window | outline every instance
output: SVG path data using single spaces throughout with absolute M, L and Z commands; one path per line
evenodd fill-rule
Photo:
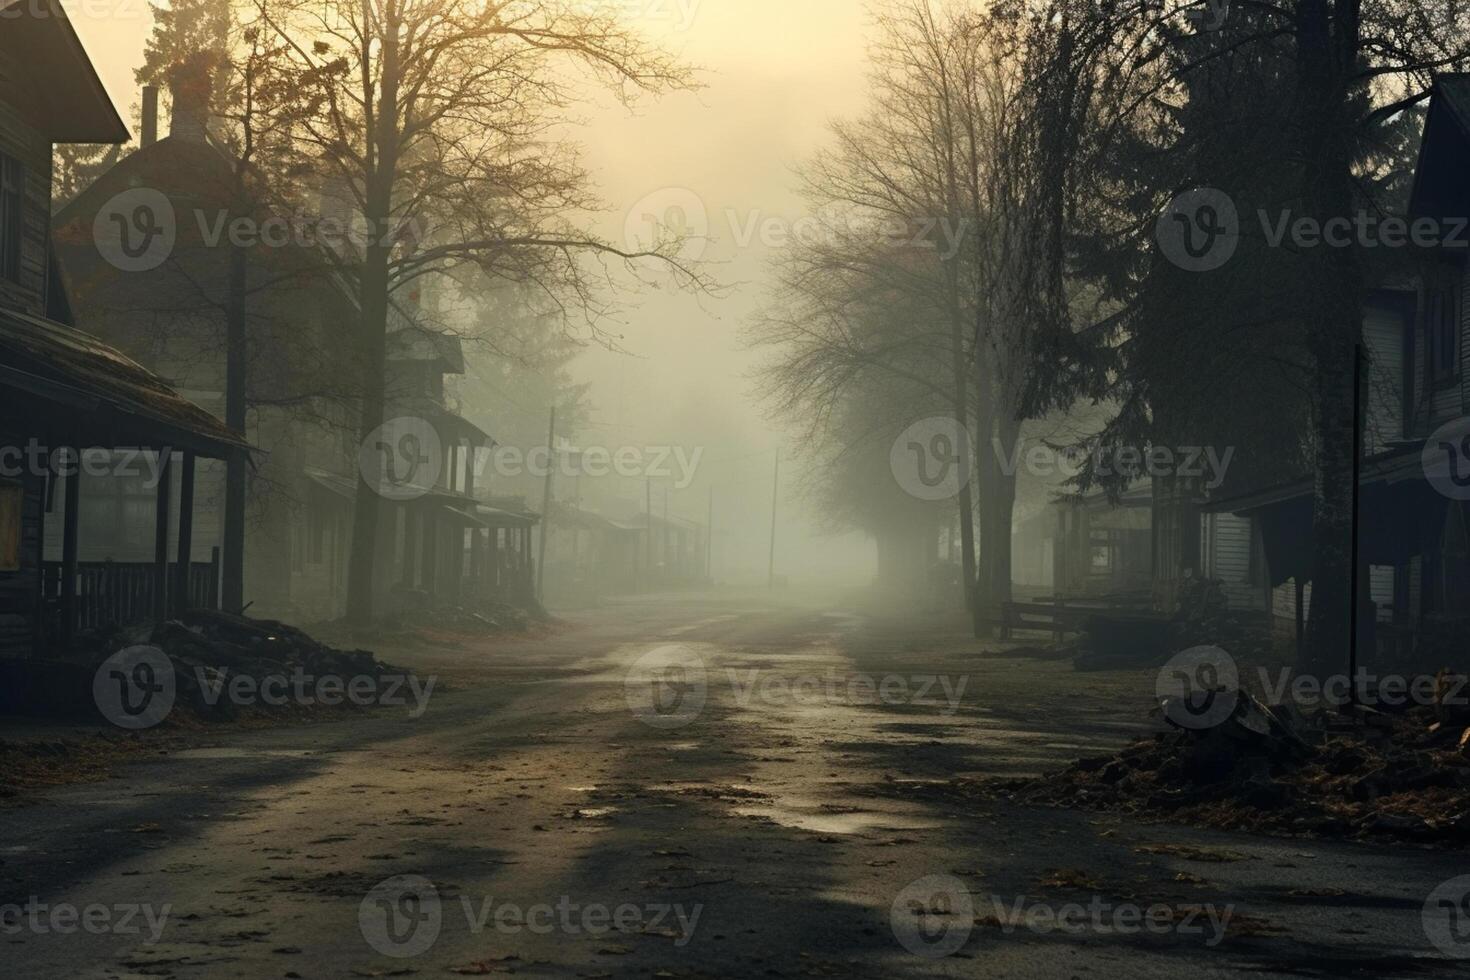
M 15 572 L 21 570 L 21 549 L 24 491 L 19 483 L 2 483 L 0 487 L 0 572 Z
M 19 160 L 0 152 L 0 277 L 13 281 L 19 280 L 23 219 L 24 189 L 24 172 Z
M 147 477 L 117 475 L 99 479 L 81 479 L 79 524 L 85 529 L 87 548 L 113 561 L 139 561 L 148 559 L 153 554 L 156 513 L 156 492 Z
M 1441 385 L 1452 382 L 1458 378 L 1461 301 L 1458 279 L 1433 287 L 1428 299 L 1426 315 L 1426 339 L 1427 375 L 1432 385 Z

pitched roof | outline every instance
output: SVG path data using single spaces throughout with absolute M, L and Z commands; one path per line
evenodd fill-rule
M 77 329 L 41 317 L 0 308 L 0 385 L 76 412 L 90 412 L 83 435 L 95 438 L 105 432 L 114 446 L 133 445 L 185 449 L 218 459 L 249 448 L 215 416 L 189 401 L 126 355 Z
M 58 0 L 0 0 L 0 20 L 5 26 L 0 32 L 0 51 L 16 62 L 31 90 L 32 104 L 17 106 L 55 143 L 125 143 L 131 138 Z
M 1410 196 L 1410 213 L 1414 216 L 1458 218 L 1470 213 L 1470 184 L 1465 175 L 1465 163 L 1470 157 L 1470 74 L 1456 73 L 1437 76 L 1432 90 Z

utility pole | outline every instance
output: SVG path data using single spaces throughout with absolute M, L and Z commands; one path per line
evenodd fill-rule
M 556 409 L 554 403 L 551 408 L 547 444 L 547 470 L 544 487 L 541 532 L 538 553 L 536 592 L 538 601 L 544 601 L 544 579 L 547 542 L 551 526 L 550 508 L 553 485 L 556 420 Z
M 1359 634 L 1361 611 L 1359 600 L 1360 576 L 1359 562 L 1360 540 L 1360 486 L 1364 433 L 1362 401 L 1364 351 L 1362 343 L 1356 343 L 1354 351 L 1353 428 L 1352 489 L 1352 512 L 1350 558 L 1350 579 L 1348 675 L 1350 679 L 1348 687 L 1349 706 L 1356 709 L 1359 699 L 1357 672 L 1359 652 Z
M 775 556 L 777 509 L 779 489 L 780 448 L 776 452 L 773 479 L 772 514 L 771 521 L 768 573 L 768 588 L 773 590 L 775 586 L 774 562 Z

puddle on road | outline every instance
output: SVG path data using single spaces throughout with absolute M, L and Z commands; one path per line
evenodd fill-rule
M 315 749 L 252 749 L 230 748 L 225 745 L 217 748 L 191 749 L 180 749 L 172 754 L 172 758 L 303 758 L 309 755 L 316 755 Z
M 580 808 L 574 811 L 575 818 L 582 819 L 606 819 L 618 812 L 618 808 L 609 806 L 603 807 L 594 807 Z
M 863 810 L 835 810 L 830 806 L 811 801 L 792 801 L 778 804 L 743 805 L 732 809 L 733 814 L 743 817 L 767 819 L 782 826 L 824 834 L 859 835 L 869 831 L 919 830 L 941 827 L 942 821 L 892 812 Z

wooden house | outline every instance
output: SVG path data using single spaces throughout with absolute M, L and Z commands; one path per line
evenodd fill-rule
M 254 212 L 244 241 L 245 264 L 247 437 L 261 452 L 248 478 L 244 572 L 246 605 L 252 613 L 299 622 L 330 619 L 344 614 L 353 509 L 360 459 L 359 309 L 350 269 L 310 220 L 261 208 Z M 145 131 L 139 149 L 110 169 L 58 214 L 56 237 L 69 302 L 83 325 L 169 379 L 219 417 L 225 413 L 227 308 L 232 251 L 228 229 L 238 167 L 209 132 L 207 107 L 197 97 L 207 86 L 176 86 L 168 136 Z M 390 312 L 385 420 L 409 417 L 425 421 L 445 456 L 422 495 L 390 494 L 381 510 L 378 573 L 374 587 L 380 610 L 391 613 L 411 593 L 421 603 L 458 602 L 458 576 L 451 541 L 464 527 L 474 447 L 489 445 L 489 437 L 445 407 L 444 376 L 464 371 L 459 339 L 429 327 L 418 310 L 395 304 Z M 148 532 L 135 485 L 100 480 L 82 506 L 97 528 L 86 558 L 128 562 L 147 546 Z M 171 234 L 166 253 L 141 263 L 119 260 L 119 240 L 139 201 L 153 209 Z M 201 472 L 201 521 L 195 547 L 202 558 L 221 545 L 225 474 L 219 465 Z M 145 89 L 145 119 L 152 119 L 155 94 Z
M 1463 226 L 1470 209 L 1470 75 L 1446 75 L 1437 80 L 1432 93 L 1411 197 L 1410 218 L 1427 218 L 1447 236 L 1438 246 L 1418 249 L 1406 280 L 1371 292 L 1361 332 L 1366 362 L 1363 377 L 1364 424 L 1360 484 L 1359 629 L 1371 627 L 1385 656 L 1411 653 L 1425 628 L 1463 632 L 1470 613 L 1470 516 L 1466 502 L 1443 493 L 1431 482 L 1424 444 L 1438 429 L 1470 415 L 1470 379 L 1465 368 L 1470 349 L 1465 310 L 1470 281 L 1470 234 Z M 1205 504 L 1206 573 L 1235 586 L 1234 602 L 1269 613 L 1283 634 L 1299 636 L 1310 605 L 1312 570 L 1312 478 L 1307 476 Z
M 132 604 L 135 612 L 160 617 L 183 603 L 213 601 L 213 583 L 190 562 L 196 459 L 224 459 L 246 447 L 213 417 L 123 353 L 74 327 L 50 245 L 52 147 L 57 142 L 122 143 L 129 137 L 59 3 L 39 0 L 6 7 L 0 39 L 0 656 L 9 658 L 65 649 L 77 627 L 91 624 Z M 109 473 L 115 455 L 152 459 L 156 475 L 178 471 L 181 506 L 174 540 L 170 536 L 170 479 L 159 480 L 149 493 L 156 526 L 147 561 L 126 567 L 88 568 L 79 560 L 85 538 L 80 526 L 81 496 L 100 454 Z M 42 546 L 49 528 L 60 541 L 56 562 L 46 563 Z M 170 544 L 177 541 L 177 561 L 171 561 Z

